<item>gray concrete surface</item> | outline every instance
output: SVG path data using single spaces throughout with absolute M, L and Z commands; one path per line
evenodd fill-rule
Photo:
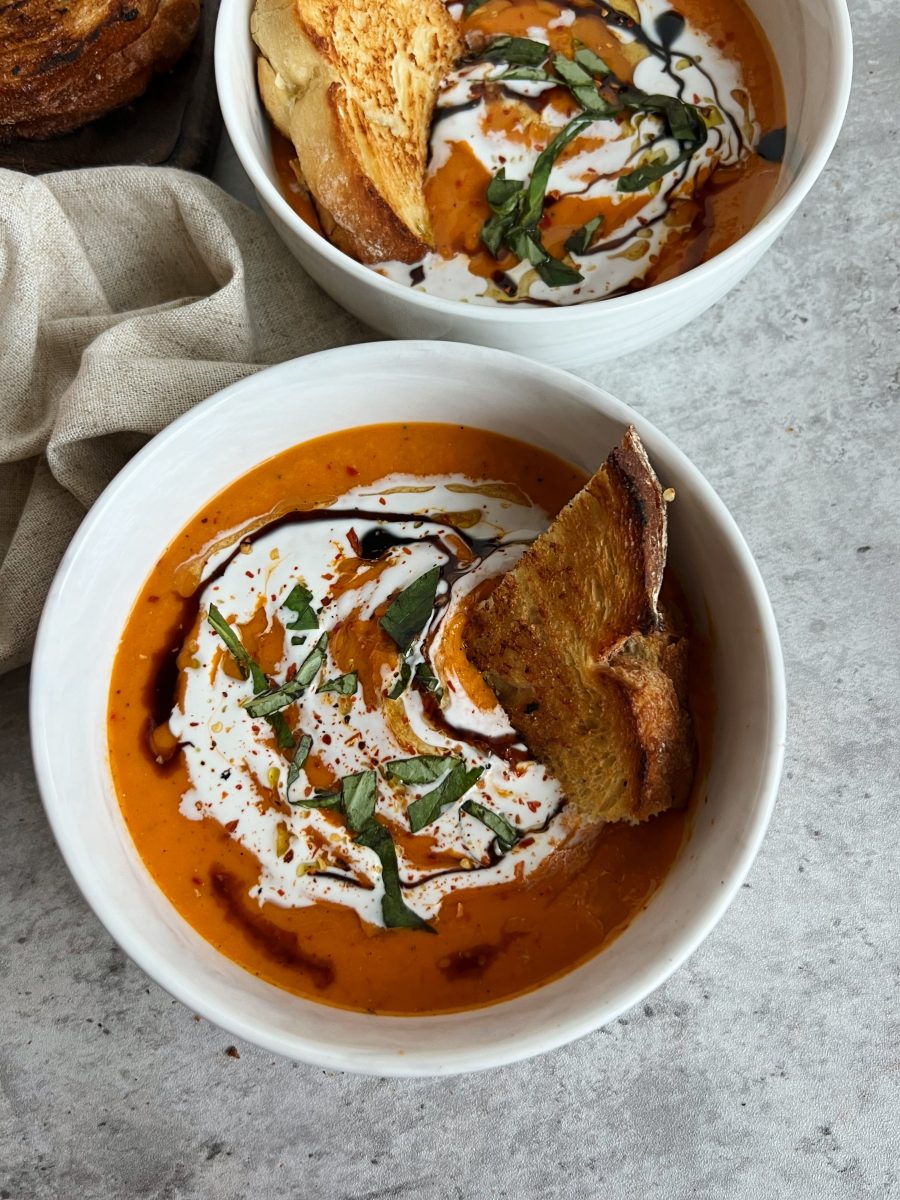
M 715 933 L 664 988 L 612 1026 L 558 1053 L 493 1073 L 438 1082 L 381 1082 L 331 1074 L 279 1061 L 226 1035 L 171 1000 L 120 953 L 67 877 L 39 805 L 29 760 L 25 673 L 1 680 L 0 995 L 0 1198 L 69 1200 L 324 1197 L 350 1200 L 508 1197 L 512 1200 L 771 1198 L 878 1200 L 900 1195 L 898 984 L 898 821 L 900 449 L 900 208 L 897 201 L 900 16 L 896 0 L 855 0 L 856 80 L 848 123 L 823 178 L 776 248 L 739 290 L 686 333 L 590 375 L 659 423 L 709 476 L 744 530 L 769 585 L 783 636 L 791 703 L 786 773 L 774 823 L 748 883 Z M 224 154 L 222 176 L 236 192 L 242 186 Z

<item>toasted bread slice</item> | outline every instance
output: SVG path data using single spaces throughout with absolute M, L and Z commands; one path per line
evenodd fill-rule
M 154 72 L 170 69 L 187 49 L 197 30 L 201 0 L 129 0 L 128 4 L 104 0 L 68 0 L 65 5 L 52 0 L 20 0 L 0 6 L 0 142 L 20 137 L 41 139 L 70 131 L 136 98 L 146 89 Z
M 629 428 L 621 445 L 472 615 L 465 639 L 468 654 L 487 680 L 533 754 L 553 771 L 574 807 L 598 820 L 636 822 L 686 801 L 693 772 L 693 739 L 686 704 L 687 641 L 666 629 L 658 605 L 667 549 L 666 513 L 662 491 L 634 428 Z
M 256 0 L 250 30 L 259 49 L 258 78 L 263 101 L 276 127 L 294 143 L 303 177 L 316 203 L 324 227 L 335 243 L 362 262 L 417 261 L 433 241 L 423 190 L 431 118 L 440 81 L 463 51 L 458 27 L 441 0 L 381 0 Z

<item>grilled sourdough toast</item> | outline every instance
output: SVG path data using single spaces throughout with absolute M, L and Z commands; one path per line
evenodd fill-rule
M 201 0 L 69 0 L 63 5 L 54 0 L 19 0 L 0 6 L 0 143 L 22 137 L 42 139 L 73 130 L 137 98 L 146 88 L 155 72 L 171 69 L 186 50 L 197 31 Z
M 471 616 L 465 640 L 469 657 L 482 672 L 532 753 L 554 773 L 574 808 L 596 820 L 639 822 L 654 814 L 686 803 L 694 772 L 694 741 L 687 705 L 687 640 L 668 627 L 658 605 L 667 549 L 666 508 L 661 489 L 634 428 L 629 428 L 620 446 Z
M 362 262 L 417 261 L 433 241 L 423 190 L 430 124 L 440 81 L 463 51 L 459 31 L 442 0 L 381 0 L 256 0 L 250 30 L 259 49 L 258 80 L 264 104 L 277 129 L 294 143 L 301 173 L 331 241 Z

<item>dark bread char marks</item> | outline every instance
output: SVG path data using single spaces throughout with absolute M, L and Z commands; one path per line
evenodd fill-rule
M 73 130 L 137 98 L 146 88 L 154 73 L 172 68 L 193 40 L 199 22 L 200 0 L 75 0 L 64 6 L 46 0 L 29 0 L 23 5 L 0 8 L 0 143 L 20 138 L 43 139 Z

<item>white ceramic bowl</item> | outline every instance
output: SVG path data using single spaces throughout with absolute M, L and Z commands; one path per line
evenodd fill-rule
M 648 422 L 601 390 L 558 370 L 494 350 L 436 342 L 385 342 L 326 351 L 254 374 L 199 405 L 151 441 L 109 486 L 82 524 L 59 569 L 42 616 L 32 673 L 31 721 L 35 766 L 47 813 L 65 859 L 89 903 L 124 950 L 172 995 L 231 1032 L 278 1053 L 328 1068 L 400 1075 L 443 1074 L 493 1066 L 555 1047 L 604 1024 L 657 988 L 710 932 L 741 884 L 763 837 L 777 790 L 783 751 L 785 712 L 783 666 L 771 607 L 753 559 L 728 512 L 699 472 Z M 525 996 L 461 1015 L 393 1018 L 346 1012 L 302 1000 L 261 981 L 220 955 L 179 916 L 145 870 L 123 822 L 107 764 L 106 718 L 109 682 L 116 645 L 138 592 L 165 546 L 206 501 L 253 466 L 297 442 L 374 420 L 455 421 L 498 431 L 547 448 L 590 470 L 600 464 L 630 421 L 636 425 L 662 480 L 678 490 L 671 512 L 670 557 L 696 614 L 712 615 L 717 716 L 711 770 L 688 844 L 650 905 L 607 950 L 567 976 Z
M 254 0 L 221 0 L 216 36 L 215 65 L 218 92 L 225 123 L 238 156 L 278 234 L 316 282 L 347 309 L 380 332 L 399 338 L 437 337 L 498 347 L 560 365 L 602 361 L 625 355 L 677 330 L 721 298 L 742 279 L 778 236 L 823 169 L 840 131 L 849 95 L 852 60 L 851 34 L 845 0 L 746 0 L 768 34 L 784 80 L 788 112 L 788 139 L 783 177 L 767 213 L 750 232 L 716 258 L 675 279 L 632 295 L 557 309 L 528 306 L 481 306 L 433 297 L 387 280 L 343 254 L 296 215 L 282 196 L 271 158 L 269 126 L 256 88 L 255 51 L 248 29 Z

